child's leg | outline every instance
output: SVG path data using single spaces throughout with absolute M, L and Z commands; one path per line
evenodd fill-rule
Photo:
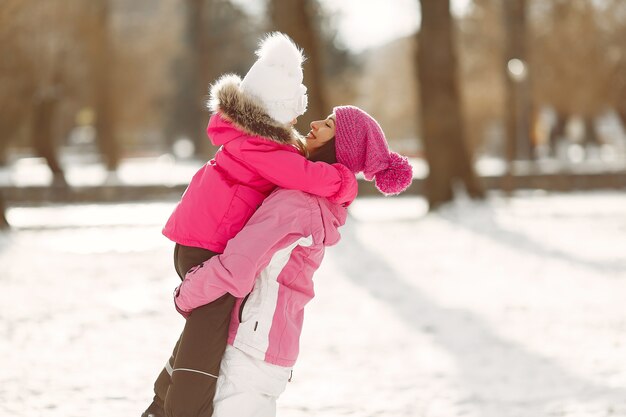
M 283 392 L 290 377 L 291 369 L 267 363 L 259 359 L 256 359 L 229 345 L 226 350 L 222 362 L 218 383 L 217 392 L 215 396 L 213 417 L 272 417 L 276 415 L 276 400 Z
M 193 267 L 201 264 L 208 260 L 214 256 L 219 255 L 218 253 L 202 248 L 192 247 L 176 244 L 174 251 L 174 263 L 176 271 L 182 281 L 183 280 L 187 272 Z
M 159 412 L 163 411 L 164 405 L 168 390 L 172 381 L 172 373 L 179 346 L 183 335 L 182 333 L 174 348 L 172 353 L 165 366 L 161 371 L 154 384 L 154 391 L 155 395 L 152 403 L 144 415 L 148 416 L 151 412 L 155 411 L 157 417 Z M 190 247 L 176 244 L 174 250 L 174 263 L 175 269 L 181 280 L 183 280 L 186 273 L 191 268 L 204 262 L 214 256 L 219 254 L 202 248 Z
M 175 346 L 172 354 L 166 363 L 166 364 L 157 378 L 154 384 L 154 393 L 155 391 L 154 402 L 161 408 L 163 408 L 168 389 L 171 383 L 171 377 L 175 359 L 180 341 L 180 337 Z
M 227 294 L 213 302 L 194 310 L 187 320 L 179 342 L 173 366 L 171 381 L 165 399 L 165 409 L 167 417 L 210 417 L 213 413 L 213 401 L 222 358 L 226 347 L 231 314 L 236 299 L 231 295 Z

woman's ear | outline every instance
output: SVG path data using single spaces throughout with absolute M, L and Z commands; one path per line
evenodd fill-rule
M 335 139 L 334 137 L 325 143 L 319 148 L 312 153 L 309 157 L 309 160 L 316 162 L 325 162 L 330 164 L 337 163 L 335 144 Z

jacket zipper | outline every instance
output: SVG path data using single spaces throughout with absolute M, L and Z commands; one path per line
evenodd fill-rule
M 239 323 L 242 323 L 243 321 L 242 319 L 243 311 L 245 304 L 247 301 L 250 295 L 249 293 L 248 295 L 246 295 L 241 304 L 239 309 L 238 320 L 239 318 Z

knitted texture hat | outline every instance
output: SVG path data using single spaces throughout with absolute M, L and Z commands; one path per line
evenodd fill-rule
M 302 84 L 303 78 L 302 64 L 304 60 L 303 53 L 287 35 L 274 31 L 261 40 L 256 54 L 258 58 L 241 82 L 241 88 L 243 92 L 257 98 L 261 103 L 270 117 L 282 124 L 286 124 L 306 112 L 307 102 L 306 87 Z
M 401 193 L 411 184 L 413 175 L 411 166 L 407 158 L 389 150 L 388 145 L 381 127 L 368 113 L 354 106 L 338 106 L 334 110 L 336 120 L 335 143 L 337 161 L 350 169 L 354 173 L 363 172 L 366 179 L 370 181 L 374 178 L 376 187 L 385 195 L 393 195 Z

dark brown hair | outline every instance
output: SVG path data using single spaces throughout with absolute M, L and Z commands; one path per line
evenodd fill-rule
M 312 161 L 317 162 L 325 162 L 330 164 L 337 163 L 336 151 L 335 146 L 335 137 L 334 137 L 314 151 L 308 158 Z
M 297 136 L 294 141 L 293 145 L 297 148 L 300 154 L 307 158 L 310 156 L 303 139 L 302 139 L 298 136 Z

